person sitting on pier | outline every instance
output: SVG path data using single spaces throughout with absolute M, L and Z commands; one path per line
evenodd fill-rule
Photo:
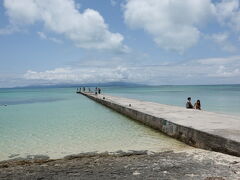
M 200 100 L 197 100 L 195 104 L 194 105 L 194 109 L 201 110 L 201 105 Z
M 187 101 L 188 100 L 186 104 L 186 108 L 189 109 L 193 109 L 193 106 L 191 102 L 191 97 L 188 97 Z

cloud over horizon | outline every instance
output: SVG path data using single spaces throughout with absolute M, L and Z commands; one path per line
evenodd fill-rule
M 74 83 L 87 83 L 121 81 L 148 84 L 209 84 L 240 83 L 240 5 L 239 0 L 128 0 L 121 1 L 115 0 L 100 1 L 96 0 L 87 1 L 67 0 L 3 0 L 0 4 L 0 44 L 1 50 L 0 87 L 6 86 L 39 84 Z
M 27 71 L 24 75 L 24 78 L 28 80 L 40 80 L 51 83 L 64 83 L 68 82 L 75 83 L 98 83 L 120 81 L 139 83 L 147 84 L 151 85 L 174 84 L 196 84 L 196 82 L 201 83 L 200 79 L 204 78 L 208 78 L 207 83 L 223 83 L 230 82 L 233 80 L 240 79 L 240 56 L 232 56 L 234 57 L 220 58 L 212 58 L 202 59 L 187 61 L 183 61 L 179 63 L 168 63 L 148 65 L 133 65 L 114 63 L 109 65 L 105 64 L 101 66 L 90 66 L 74 67 L 56 68 L 56 69 L 39 72 L 31 70 Z

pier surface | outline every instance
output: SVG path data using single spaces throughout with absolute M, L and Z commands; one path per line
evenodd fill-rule
M 141 122 L 170 136 L 186 143 L 192 146 L 204 149 L 211 150 L 228 154 L 238 156 L 240 156 L 240 117 L 205 111 L 201 111 L 192 109 L 188 109 L 181 107 L 159 104 L 160 103 L 149 102 L 133 99 L 112 96 L 106 95 L 96 95 L 92 93 L 80 93 L 116 111 L 133 119 Z

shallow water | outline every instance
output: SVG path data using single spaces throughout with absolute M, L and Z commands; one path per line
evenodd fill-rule
M 83 152 L 98 151 L 98 152 L 124 150 L 148 150 L 152 151 L 181 150 L 186 149 L 190 147 L 145 126 L 129 119 L 81 95 L 75 93 L 75 88 L 38 88 L 30 89 L 28 88 L 24 89 L 0 89 L 0 105 L 8 105 L 6 106 L 0 106 L 0 160 L 5 160 L 10 158 L 25 157 L 28 155 L 36 155 L 38 154 L 47 155 L 51 158 L 59 158 L 71 154 L 75 154 Z M 240 85 L 233 86 L 169 86 L 127 88 L 120 87 L 102 88 L 104 93 L 120 96 L 158 102 L 163 104 L 167 104 L 181 106 L 185 106 L 185 101 L 186 97 L 191 96 L 193 100 L 200 99 L 204 110 L 240 115 Z
M 142 150 L 161 151 L 173 149 L 180 149 L 187 148 L 187 146 L 171 138 L 165 136 L 160 133 L 127 118 L 81 95 L 75 93 L 75 88 L 43 88 L 39 89 L 0 89 L 0 104 L 5 104 L 8 106 L 0 106 L 0 160 L 5 160 L 10 158 L 25 157 L 28 155 L 47 155 L 51 158 L 59 158 L 71 154 L 94 151 L 103 152 L 103 151 L 132 150 Z

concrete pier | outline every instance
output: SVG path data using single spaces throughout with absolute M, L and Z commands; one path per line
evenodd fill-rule
M 153 128 L 158 130 L 167 135 L 177 139 L 189 145 L 199 148 L 220 152 L 240 157 L 240 117 L 210 112 L 202 111 L 191 109 L 187 109 L 183 107 L 170 106 L 157 103 L 125 98 L 106 95 L 96 95 L 92 93 L 88 93 L 78 92 L 95 101 L 112 109 L 122 114 Z

